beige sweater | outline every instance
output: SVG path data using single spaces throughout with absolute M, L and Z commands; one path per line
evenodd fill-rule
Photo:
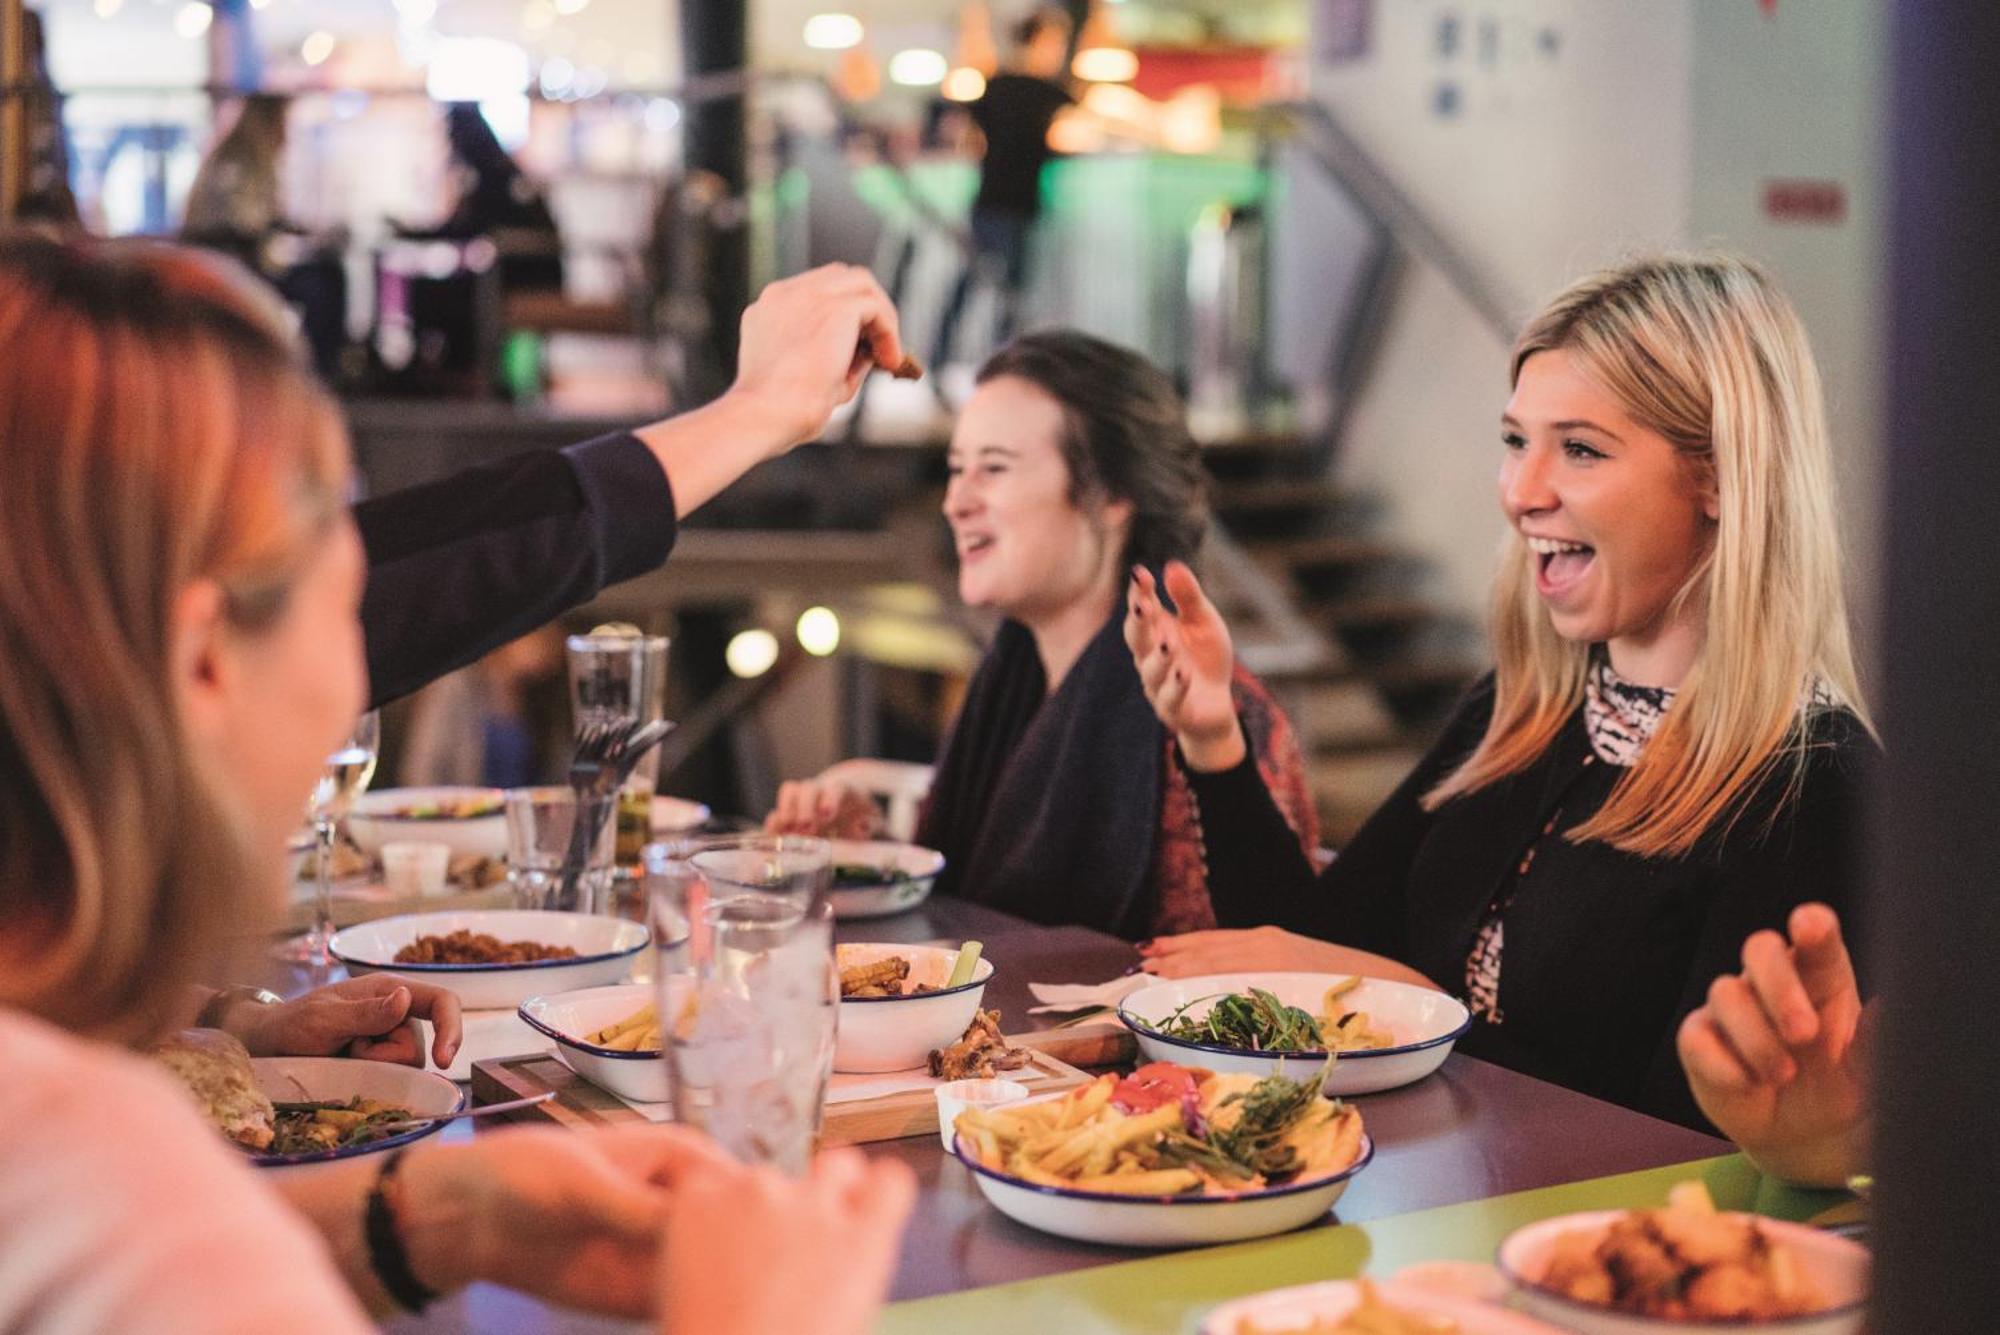
M 372 1328 L 316 1234 L 259 1175 L 259 1171 L 207 1127 L 172 1080 L 139 1057 L 76 1037 L 16 1012 L 0 1010 L 0 1295 L 0 1331 L 52 1335 L 207 1335 L 213 1332 L 364 1332 Z

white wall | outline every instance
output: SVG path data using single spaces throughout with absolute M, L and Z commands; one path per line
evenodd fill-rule
M 1886 20 L 1874 0 L 1814 0 L 1779 4 L 1768 17 L 1755 5 L 1698 3 L 1694 9 L 1693 87 L 1693 162 L 1689 239 L 1747 253 L 1767 266 L 1797 304 L 1811 337 L 1826 386 L 1849 558 L 1849 585 L 1865 647 L 1875 622 L 1883 413 L 1881 252 L 1883 207 L 1882 125 L 1888 90 L 1885 66 Z M 1775 178 L 1837 182 L 1846 194 L 1846 219 L 1835 225 L 1774 221 L 1762 212 L 1764 183 Z
M 1798 301 L 1820 352 L 1834 414 L 1862 584 L 1872 568 L 1868 483 L 1880 414 L 1874 345 L 1874 250 L 1879 206 L 1875 124 L 1884 89 L 1876 61 L 1880 23 L 1870 0 L 1780 0 L 1774 16 L 1747 0 L 1375 0 L 1369 49 L 1360 59 L 1313 69 L 1311 90 L 1524 316 L 1568 280 L 1632 251 L 1705 242 L 1723 243 L 1765 263 Z M 1436 565 L 1440 598 L 1467 614 L 1481 615 L 1501 526 L 1493 493 L 1499 413 L 1506 397 L 1506 339 L 1483 325 L 1439 276 L 1418 266 L 1391 316 L 1377 370 L 1351 419 L 1339 480 L 1385 498 L 1390 532 Z M 1769 176 L 1841 180 L 1849 195 L 1848 221 L 1835 228 L 1772 223 L 1761 216 L 1762 181 Z M 1457 18 L 1457 52 L 1439 52 L 1439 23 Z M 1439 115 L 1436 102 L 1443 84 L 1457 88 L 1457 114 Z M 1489 59 L 1480 29 L 1490 22 L 1498 39 Z

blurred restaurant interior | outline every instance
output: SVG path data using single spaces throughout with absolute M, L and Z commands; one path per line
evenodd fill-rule
M 985 361 L 1018 332 L 1067 327 L 1137 352 L 1171 377 L 1198 445 L 1210 519 L 1194 568 L 1248 668 L 1292 724 L 1319 843 L 1338 853 L 1419 765 L 1491 666 L 1494 556 L 1515 534 L 1492 494 L 1515 341 L 1534 312 L 1578 277 L 1642 254 L 1717 247 L 1758 265 L 1797 307 L 1823 384 L 1854 656 L 1887 752 L 1869 811 L 1870 985 L 1890 997 L 1876 1041 L 1876 1332 L 1994 1330 L 1995 1267 L 1971 1259 L 1990 1237 L 2000 1053 L 1990 992 L 2000 728 L 1975 697 L 2000 679 L 1991 429 L 2000 368 L 1993 330 L 2000 19 L 1971 0 L 917 0 L 913 0 L 0 0 L 0 225 L 179 240 L 238 260 L 281 296 L 351 436 L 358 500 L 698 408 L 732 385 L 743 309 L 769 284 L 830 263 L 861 267 L 886 291 L 922 377 L 869 376 L 813 442 L 768 460 L 680 524 L 670 560 L 383 708 L 375 789 L 560 784 L 572 764 L 572 671 L 564 640 L 610 622 L 669 639 L 656 792 L 702 806 L 710 834 L 761 827 L 786 782 L 842 773 L 886 802 L 890 834 L 903 840 L 1003 614 L 963 595 L 946 451 Z M 1096 1309 L 1110 1291 L 1050 1291 L 934 1319 L 963 1329 L 1190 1330 L 1213 1279 L 1127 1319 Z M 1024 72 L 1055 94 L 1026 153 L 1027 204 L 996 211 L 999 93 Z M 600 1329 L 494 1299 L 426 1329 Z M 968 1283 L 1021 1282 L 1073 1267 L 1032 1258 L 954 1257 Z M 1326 1279 L 1389 1270 L 1417 1255 L 1386 1240 Z M 896 1291 L 942 1303 L 943 1284 Z

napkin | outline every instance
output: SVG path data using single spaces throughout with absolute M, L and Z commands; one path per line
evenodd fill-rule
M 1114 1007 L 1135 990 L 1158 981 L 1149 974 L 1130 974 L 1099 984 L 1061 984 L 1029 983 L 1029 990 L 1041 1004 L 1029 1008 L 1029 1014 L 1067 1012 Z

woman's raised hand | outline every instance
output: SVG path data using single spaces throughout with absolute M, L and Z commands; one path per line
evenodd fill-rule
M 809 1330 L 820 1335 L 863 1335 L 872 1328 L 888 1289 L 903 1228 L 915 1196 L 914 1176 L 901 1162 L 867 1159 L 845 1148 L 821 1154 L 805 1181 L 787 1179 L 768 1167 L 725 1166 L 691 1175 L 677 1190 L 668 1217 L 660 1277 L 662 1330 L 672 1335 L 788 1335 Z
M 1742 972 L 1715 979 L 1705 1004 L 1687 1017 L 1678 1034 L 1678 1051 L 1698 1105 L 1709 1118 L 1768 1172 L 1799 1184 L 1837 1186 L 1859 1170 L 1867 1117 L 1863 1007 L 1836 913 L 1823 904 L 1806 904 L 1794 910 L 1788 923 L 1790 941 L 1775 931 L 1757 932 L 1744 943 Z
M 1234 768 L 1248 753 L 1230 689 L 1235 659 L 1227 625 L 1202 591 L 1191 569 L 1177 560 L 1165 567 L 1165 586 L 1178 611 L 1172 613 L 1161 603 L 1152 574 L 1142 567 L 1134 567 L 1123 631 L 1148 700 L 1164 725 L 1174 732 L 1189 766 L 1206 773 Z

